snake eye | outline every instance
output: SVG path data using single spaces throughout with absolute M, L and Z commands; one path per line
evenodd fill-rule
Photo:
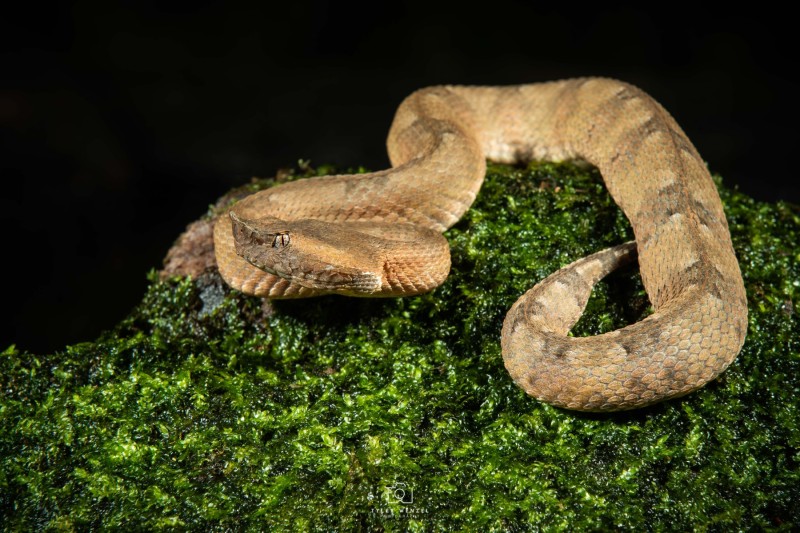
M 282 248 L 288 246 L 290 243 L 290 236 L 288 231 L 283 232 L 275 233 L 272 243 L 272 248 Z

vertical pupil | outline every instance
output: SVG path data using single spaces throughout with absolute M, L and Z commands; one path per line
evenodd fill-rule
M 279 233 L 274 236 L 272 244 L 273 248 L 283 247 L 288 245 L 290 241 L 289 233 Z

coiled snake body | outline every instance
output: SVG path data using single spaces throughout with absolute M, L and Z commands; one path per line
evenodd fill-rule
M 516 383 L 532 396 L 557 406 L 588 411 L 628 410 L 686 394 L 704 385 L 728 367 L 743 345 L 747 327 L 747 307 L 743 283 L 718 193 L 699 154 L 671 116 L 653 99 L 635 87 L 613 79 L 587 78 L 509 87 L 436 86 L 412 93 L 398 109 L 386 143 L 393 168 L 369 174 L 320 177 L 292 182 L 248 196 L 217 222 L 214 232 L 216 258 L 222 276 L 230 286 L 249 294 L 271 298 L 298 298 L 333 293 L 355 296 L 401 296 L 429 291 L 443 282 L 450 269 L 449 247 L 441 232 L 453 225 L 472 204 L 484 178 L 486 158 L 504 163 L 533 159 L 585 161 L 598 167 L 610 192 L 631 223 L 636 240 L 584 258 L 556 272 L 523 295 L 506 314 L 500 342 L 506 367 Z M 581 315 L 594 283 L 637 253 L 642 279 L 655 313 L 638 323 L 599 336 L 575 338 L 566 334 Z

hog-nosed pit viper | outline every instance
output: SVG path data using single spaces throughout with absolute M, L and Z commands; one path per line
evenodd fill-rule
M 509 310 L 502 329 L 501 346 L 506 367 L 515 382 L 529 394 L 545 402 L 568 409 L 602 411 L 633 409 L 696 391 L 727 368 L 743 345 L 747 327 L 747 305 L 743 282 L 718 193 L 702 158 L 672 117 L 651 97 L 629 84 L 610 79 L 586 78 L 508 87 L 437 86 L 416 91 L 404 100 L 397 111 L 387 141 L 392 168 L 368 174 L 327 176 L 290 182 L 249 196 L 233 206 L 229 216 L 221 216 L 214 229 L 215 253 L 220 273 L 230 286 L 248 294 L 271 298 L 299 298 L 333 293 L 354 296 L 404 296 L 430 291 L 446 279 L 450 265 L 449 246 L 441 233 L 457 222 L 474 200 L 485 175 L 486 159 L 507 163 L 528 160 L 581 160 L 597 166 L 611 195 L 631 222 L 636 241 L 605 250 L 564 267 L 525 293 Z M 648 318 L 618 330 L 591 337 L 570 337 L 567 333 L 580 316 L 595 282 L 622 263 L 638 254 L 641 277 L 655 311 Z

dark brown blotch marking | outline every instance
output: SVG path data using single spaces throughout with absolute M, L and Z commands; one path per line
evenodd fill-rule
M 735 321 L 734 324 L 734 328 L 737 334 L 737 338 L 740 339 L 744 339 L 746 330 L 746 324 L 744 325 L 739 321 Z
M 700 156 L 691 142 L 685 135 L 670 126 L 669 129 L 673 143 L 678 150 L 687 153 L 694 159 L 701 160 Z
M 669 131 L 664 121 L 659 119 L 655 116 L 651 116 L 645 123 L 643 123 L 637 131 L 641 131 L 643 134 L 641 139 L 645 139 L 655 134 L 660 132 Z
M 556 336 L 552 334 L 547 334 L 545 337 L 543 348 L 545 355 L 556 359 L 563 359 L 566 357 L 566 353 L 569 349 L 568 341 L 564 338 Z
M 527 322 L 529 322 L 531 317 L 542 317 L 546 316 L 546 311 L 545 306 L 533 299 L 528 299 L 524 304 L 524 312 L 520 315 L 520 319 L 515 322 L 515 326 L 520 320 Z
M 681 272 L 681 277 L 693 284 L 699 284 L 708 277 L 709 271 L 708 266 L 699 261 L 690 265 Z
M 673 182 L 657 190 L 655 194 L 656 201 L 652 203 L 648 202 L 644 209 L 635 214 L 635 220 L 648 220 L 648 224 L 656 228 L 666 225 L 673 216 L 684 211 L 681 207 L 685 205 L 685 192 L 682 186 L 678 183 Z
M 614 95 L 615 98 L 621 101 L 633 100 L 639 98 L 639 95 L 634 92 L 630 86 L 624 85 L 620 85 L 619 89 Z
M 719 220 L 712 211 L 711 211 L 700 201 L 696 199 L 692 199 L 691 204 L 695 215 L 700 223 L 710 228 L 719 224 Z
M 628 356 L 635 355 L 636 357 L 640 353 L 640 349 L 637 343 L 634 342 L 630 339 L 624 339 L 617 342 L 622 348 Z
M 575 270 L 570 269 L 558 275 L 559 282 L 566 285 L 572 289 L 571 294 L 576 302 L 580 305 L 585 305 L 592 288 L 590 283 Z

